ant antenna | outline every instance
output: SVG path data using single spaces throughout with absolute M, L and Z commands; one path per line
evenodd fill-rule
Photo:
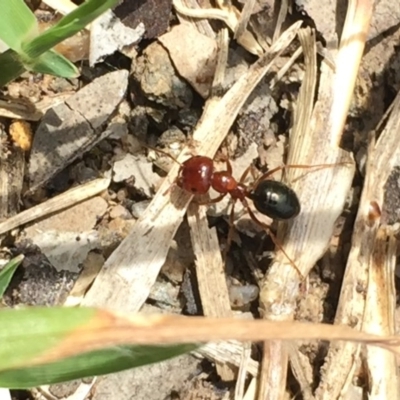
M 252 186 L 255 187 L 260 181 L 264 180 L 272 175 L 276 172 L 281 170 L 292 169 L 312 169 L 314 170 L 309 172 L 315 172 L 321 169 L 337 166 L 350 164 L 352 163 L 346 162 L 338 162 L 340 163 L 322 164 L 309 165 L 295 164 L 290 164 L 277 167 L 270 170 L 258 177 Z M 296 180 L 298 179 L 300 178 L 296 178 Z
M 147 144 L 143 143 L 141 143 L 142 146 L 150 150 L 152 150 L 156 152 L 156 153 L 160 153 L 168 157 L 176 163 L 182 167 L 182 163 L 180 162 L 173 156 L 167 152 L 163 150 L 155 148 Z

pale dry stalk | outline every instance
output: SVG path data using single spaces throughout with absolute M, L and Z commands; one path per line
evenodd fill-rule
M 197 283 L 204 316 L 217 317 L 228 317 L 233 315 L 230 305 L 229 295 L 225 272 L 225 267 L 220 250 L 217 232 L 215 228 L 209 228 L 207 217 L 207 206 L 197 204 L 192 202 L 188 208 L 187 216 L 190 232 L 193 250 L 196 257 L 195 262 Z M 219 50 L 216 70 L 211 91 L 211 97 L 215 94 L 213 102 L 218 102 L 219 98 L 217 94 L 220 87 L 224 79 L 227 62 L 229 43 L 228 29 L 224 28 L 218 33 L 218 43 Z M 223 380 L 229 381 L 234 379 L 235 375 L 233 370 L 228 364 L 216 362 L 216 365 L 218 373 Z
M 0 234 L 3 234 L 11 230 L 33 221 L 47 216 L 51 214 L 65 209 L 90 198 L 106 190 L 109 186 L 111 179 L 107 178 L 100 178 L 71 189 L 66 192 L 22 212 L 0 223 Z
M 340 47 L 336 59 L 336 68 L 334 72 L 324 61 L 322 64 L 318 96 L 315 107 L 312 103 L 316 81 L 315 42 L 300 37 L 305 55 L 306 71 L 297 105 L 293 130 L 290 134 L 290 140 L 288 164 L 312 165 L 317 164 L 348 163 L 306 174 L 301 170 L 288 170 L 287 178 L 299 196 L 302 207 L 302 213 L 288 225 L 280 227 L 278 236 L 283 244 L 285 250 L 296 263 L 302 273 L 305 277 L 325 252 L 332 235 L 335 222 L 343 210 L 354 174 L 354 167 L 350 162 L 350 156 L 341 150 L 339 146 L 369 26 L 372 4 L 368 1 L 358 1 L 354 7 L 354 2 L 350 2 Z M 282 252 L 278 251 L 263 283 L 260 295 L 260 300 L 264 318 L 275 320 L 291 320 L 294 316 L 301 279 Z M 285 391 L 288 356 L 288 348 L 280 343 L 265 343 L 266 354 L 275 354 L 275 358 L 264 358 L 259 399 L 281 399 Z
M 394 270 L 396 259 L 396 245 L 393 237 L 396 226 L 388 220 L 388 211 L 385 207 L 386 184 L 391 174 L 399 174 L 394 170 L 400 166 L 400 94 L 398 94 L 388 122 L 377 142 L 373 139 L 369 149 L 365 181 L 354 229 L 350 254 L 348 259 L 336 316 L 335 324 L 349 325 L 356 329 L 371 333 L 386 335 L 394 334 L 394 307 L 396 300 L 394 285 Z M 352 382 L 354 371 L 360 363 L 360 345 L 345 343 L 331 345 L 323 370 L 322 381 L 316 394 L 318 399 L 330 399 L 337 398 L 346 392 Z M 394 356 L 383 350 L 379 351 L 367 348 L 363 356 L 366 371 L 369 376 L 369 398 L 398 399 L 397 370 Z M 382 210 L 382 217 L 375 211 Z
M 215 19 L 223 21 L 231 31 L 236 32 L 239 27 L 242 31 L 237 38 L 238 43 L 251 53 L 261 56 L 264 52 L 263 48 L 259 44 L 253 34 L 239 25 L 241 14 L 232 4 L 230 1 L 217 1 L 218 8 L 189 8 L 185 6 L 184 0 L 173 0 L 173 4 L 176 11 L 180 14 L 186 17 L 201 19 Z

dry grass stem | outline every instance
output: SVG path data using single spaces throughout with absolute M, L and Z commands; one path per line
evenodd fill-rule
M 287 253 L 293 259 L 303 275 L 307 276 L 310 270 L 323 255 L 331 238 L 335 222 L 343 210 L 348 192 L 351 186 L 355 168 L 350 161 L 350 156 L 338 147 L 339 137 L 337 130 L 339 125 L 332 126 L 328 125 L 334 104 L 340 103 L 340 98 L 349 96 L 341 85 L 341 91 L 335 89 L 333 72 L 324 62 L 322 66 L 318 97 L 314 106 L 314 100 L 317 78 L 315 38 L 308 28 L 299 33 L 305 59 L 305 74 L 296 107 L 293 128 L 290 134 L 289 154 L 287 163 L 305 165 L 321 164 L 348 163 L 307 173 L 303 170 L 289 169 L 286 178 L 298 195 L 302 206 L 302 213 L 286 226 L 279 226 L 278 237 Z M 282 252 L 278 251 L 263 283 L 260 293 L 260 303 L 263 310 L 264 318 L 275 320 L 293 319 L 301 280 Z M 265 343 L 266 353 L 276 358 L 264 356 L 264 376 L 260 377 L 261 387 L 261 399 L 279 398 L 285 392 L 288 355 L 287 347 L 278 343 Z M 343 108 L 340 112 L 347 116 L 347 109 Z M 348 92 L 353 93 L 353 87 L 348 87 Z M 357 75 L 357 68 L 353 68 L 353 74 Z M 343 68 L 338 64 L 337 73 Z M 345 66 L 349 69 L 349 59 Z M 277 345 L 278 350 L 270 348 Z M 337 109 L 335 114 L 339 117 Z
M 256 398 L 257 392 L 257 380 L 253 378 L 252 380 L 251 380 L 245 395 L 243 398 L 243 400 L 253 400 Z
M 245 385 L 247 376 L 251 361 L 252 361 L 251 356 L 251 342 L 247 342 L 243 344 L 242 353 L 240 362 L 240 366 L 236 383 L 235 392 L 235 400 L 242 400 L 244 396 L 245 389 Z
M 46 216 L 50 214 L 67 208 L 102 192 L 107 189 L 110 183 L 110 179 L 106 178 L 100 178 L 102 179 L 97 179 L 72 189 L 66 192 L 18 214 L 8 219 L 0 224 L 0 234 L 3 234 L 9 231 L 27 223 Z
M 234 37 L 235 39 L 239 38 L 243 35 L 247 28 L 248 23 L 253 11 L 254 7 L 256 3 L 256 0 L 247 0 L 244 5 L 242 10 L 240 14 L 236 29 L 234 33 Z
M 23 183 L 25 166 L 24 160 L 25 156 L 25 152 L 19 147 L 15 146 L 15 150 L 9 156 L 0 158 L 0 220 L 4 220 L 11 217 L 12 218 L 18 212 L 21 199 L 21 192 L 23 187 Z M 4 146 L 1 146 L 2 151 L 4 151 Z
M 173 0 L 174 7 L 178 13 L 191 18 L 212 19 L 222 20 L 232 32 L 236 32 L 239 22 L 240 13 L 236 8 L 229 3 L 229 6 L 225 6 L 225 4 L 221 2 L 222 9 L 217 8 L 195 9 L 188 8 L 183 5 L 181 0 Z M 246 30 L 237 38 L 237 42 L 248 51 L 256 55 L 261 56 L 264 52 L 263 48 L 258 43 L 253 34 L 250 31 Z
M 289 3 L 288 0 L 284 0 L 280 2 L 279 13 L 278 12 L 275 28 L 273 37 L 272 41 L 274 42 L 279 37 L 281 32 L 282 26 L 287 16 L 288 11 L 289 7 Z
M 280 341 L 309 340 L 347 341 L 362 343 L 379 347 L 400 355 L 400 338 L 394 335 L 390 336 L 378 336 L 353 329 L 347 326 L 316 323 L 306 323 L 290 321 L 245 320 L 236 318 L 187 317 L 177 315 L 155 314 L 129 314 L 113 313 L 99 308 L 96 314 L 89 323 L 83 326 L 74 334 L 65 339 L 63 346 L 43 355 L 40 359 L 35 359 L 35 363 L 44 363 L 62 357 L 70 356 L 82 352 L 91 351 L 99 348 L 124 344 L 139 345 L 192 343 L 235 339 L 245 341 L 275 340 Z M 92 340 L 95 334 L 96 341 Z
M 395 332 L 395 315 L 396 293 L 394 280 L 396 263 L 397 247 L 397 241 L 394 235 L 394 230 L 386 225 L 380 227 L 377 233 L 369 270 L 369 278 L 366 302 L 366 307 L 362 329 L 367 332 L 386 335 L 393 335 Z M 369 380 L 368 385 L 371 399 L 391 398 L 395 399 L 399 398 L 399 386 L 393 383 L 398 381 L 398 369 L 396 357 L 388 351 L 380 349 L 375 349 L 366 347 L 363 356 L 364 364 Z
M 304 400 L 313 400 L 314 398 L 311 386 L 311 382 L 313 381 L 313 371 L 308 356 L 303 354 L 298 351 L 298 347 L 297 343 L 288 343 L 288 350 L 291 368 L 293 373 L 297 380 L 301 389 L 301 395 Z
M 209 37 L 215 39 L 216 35 L 209 22 L 205 19 L 192 18 L 188 16 L 183 14 L 178 11 L 177 16 L 181 23 L 186 23 L 192 25 L 201 33 Z M 199 5 L 196 0 L 174 0 L 174 7 L 178 10 L 179 8 L 184 9 L 201 9 Z
M 352 246 L 346 267 L 335 323 L 340 324 L 348 324 L 359 330 L 385 335 L 394 334 L 394 306 L 396 299 L 394 287 L 395 246 L 393 236 L 396 226 L 389 224 L 387 217 L 382 217 L 374 211 L 384 210 L 385 203 L 386 185 L 391 175 L 397 176 L 396 168 L 400 165 L 400 93 L 395 100 L 393 109 L 386 126 L 376 144 L 373 139 L 369 149 L 365 181 L 352 238 Z M 317 398 L 322 399 L 332 398 L 346 389 L 351 382 L 355 367 L 359 363 L 360 345 L 346 343 L 332 345 L 328 354 L 321 385 L 317 392 Z M 379 352 L 367 350 L 365 358 L 366 366 L 371 375 L 370 388 L 374 393 L 374 398 L 398 398 L 398 386 L 393 384 L 397 375 L 395 360 L 393 356 L 381 350 Z
M 199 292 L 204 316 L 217 317 L 228 317 L 233 315 L 231 309 L 224 264 L 219 247 L 218 236 L 215 228 L 209 229 L 206 213 L 207 206 L 200 206 L 192 202 L 188 208 L 187 216 L 190 229 L 193 250 L 196 257 L 195 263 L 196 267 L 196 274 Z M 217 371 L 224 380 L 232 380 L 234 377 L 233 372 L 227 364 L 223 364 L 217 363 Z
M 286 259 L 286 266 L 281 272 L 276 262 L 271 266 L 277 269 L 272 269 L 269 274 L 272 278 L 266 280 L 262 285 L 260 295 L 260 305 L 264 313 L 263 318 L 273 319 L 286 318 L 291 319 L 294 313 L 295 305 L 299 284 L 299 279 L 296 275 L 293 279 L 293 273 L 297 273 Z M 286 387 L 287 375 L 288 353 L 286 344 L 279 342 L 264 343 L 264 349 L 261 373 L 259 379 L 259 388 L 258 399 L 278 398 L 283 395 Z M 310 121 L 313 105 L 313 95 L 316 83 L 316 54 L 313 48 L 315 41 L 309 30 L 299 33 L 300 40 L 304 49 L 306 66 L 305 75 L 299 96 L 298 103 L 299 110 L 297 112 L 292 135 L 307 129 L 308 121 Z M 289 285 L 285 288 L 286 283 L 278 283 L 289 279 Z M 275 274 L 279 280 L 275 284 Z M 277 310 L 274 305 L 279 305 Z M 295 257 L 296 265 L 298 262 Z
M 34 104 L 31 104 L 25 101 L 18 99 L 13 99 L 9 101 L 0 100 L 0 117 L 3 117 L 11 119 L 20 119 L 28 121 L 39 121 L 47 110 L 58 105 L 59 104 L 65 102 L 74 92 L 65 92 L 52 96 L 48 96 Z
M 279 399 L 284 397 L 287 379 L 287 369 L 288 359 L 286 343 L 274 340 L 276 341 L 265 341 L 263 351 L 260 374 L 258 378 L 258 388 L 257 399 Z
M 289 70 L 294 64 L 298 58 L 302 55 L 303 51 L 302 47 L 299 47 L 293 54 L 285 64 L 279 70 L 271 81 L 271 86 L 270 84 L 271 91 L 276 85 Z
M 217 38 L 218 42 L 218 55 L 216 68 L 211 90 L 211 97 L 218 97 L 218 93 L 223 86 L 228 58 L 229 44 L 229 36 L 228 31 L 225 27 L 219 31 Z
M 229 28 L 230 22 L 230 18 L 228 11 L 215 8 L 209 8 L 205 9 L 201 8 L 195 8 L 193 9 L 186 7 L 180 2 L 176 0 L 173 0 L 173 4 L 175 9 L 178 13 L 188 17 L 200 19 L 216 19 L 221 21 L 225 23 Z
M 228 340 L 230 341 L 218 342 L 215 343 L 211 342 L 206 344 L 197 350 L 192 353 L 200 357 L 205 357 L 215 362 L 219 362 L 237 366 L 239 368 L 241 364 L 243 344 L 235 340 Z M 256 360 L 250 359 L 247 365 L 247 373 L 254 377 L 258 376 L 259 370 L 259 364 Z
M 0 388 L 0 400 L 12 400 L 12 399 L 9 389 L 4 388 Z
M 336 60 L 336 71 L 333 89 L 333 101 L 329 118 L 329 123 L 331 134 L 330 140 L 332 144 L 339 144 L 352 97 L 359 67 L 364 50 L 370 25 L 374 4 L 374 0 L 353 0 L 348 3 L 346 18 L 340 43 L 340 48 Z M 347 91 L 342 89 L 347 87 Z
M 13 119 L 22 119 L 30 121 L 35 121 L 39 120 L 43 115 L 38 111 L 31 105 L 25 102 L 18 101 L 18 99 L 12 101 L 0 100 L 0 117 L 3 117 Z
M 188 208 L 187 216 L 190 230 L 192 245 L 196 259 L 195 261 L 197 282 L 204 315 L 214 317 L 227 317 L 232 315 L 228 290 L 226 279 L 224 262 L 221 255 L 217 233 L 215 228 L 209 229 L 206 212 L 208 206 L 200 206 L 192 202 Z M 223 83 L 228 53 L 229 39 L 227 29 L 223 28 L 218 35 L 219 51 L 215 75 L 211 91 L 211 94 L 217 93 Z M 234 374 L 231 368 L 226 364 L 217 362 L 217 370 L 222 379 L 228 381 L 234 379 Z M 215 96 L 212 101 L 219 102 L 219 97 Z

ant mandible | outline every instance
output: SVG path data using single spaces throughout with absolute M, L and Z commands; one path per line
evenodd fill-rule
M 204 203 L 211 204 L 221 201 L 225 196 L 229 194 L 233 201 L 230 216 L 230 226 L 233 227 L 234 217 L 234 208 L 237 201 L 241 202 L 253 221 L 262 227 L 267 231 L 275 245 L 281 250 L 301 277 L 303 277 L 293 260 L 290 258 L 272 232 L 269 226 L 260 221 L 253 212 L 250 207 L 247 200 L 252 200 L 255 207 L 259 212 L 273 219 L 282 220 L 288 220 L 297 216 L 300 211 L 300 203 L 295 192 L 284 183 L 272 180 L 267 178 L 274 173 L 283 168 L 296 167 L 305 167 L 291 165 L 276 168 L 262 175 L 250 186 L 245 185 L 244 182 L 251 168 L 251 166 L 245 170 L 238 182 L 233 176 L 231 163 L 226 159 L 226 171 L 216 171 L 214 167 L 214 160 L 205 156 L 192 156 L 181 164 L 176 183 L 182 189 L 194 195 L 205 195 L 212 188 L 221 195 Z M 227 242 L 227 248 L 229 248 L 232 237 L 232 229 L 230 229 Z

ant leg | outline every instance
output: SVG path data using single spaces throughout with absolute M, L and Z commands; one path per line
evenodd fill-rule
M 231 176 L 233 172 L 232 164 L 231 166 L 231 164 L 228 158 L 227 160 L 226 158 L 225 162 L 226 162 L 227 171 Z
M 232 243 L 234 230 L 234 213 L 236 200 L 232 202 L 232 207 L 230 212 L 229 221 L 229 228 L 227 240 L 224 251 L 223 252 L 223 259 L 226 264 L 227 256 L 227 255 Z
M 173 156 L 167 152 L 163 150 L 155 148 L 146 144 L 141 143 L 143 146 L 158 153 L 160 153 L 168 157 L 180 166 L 177 177 L 171 184 L 169 187 L 163 194 L 165 196 L 170 193 L 174 186 L 179 186 L 178 183 L 179 177 L 181 173 L 183 166 L 184 165 L 180 162 Z
M 251 164 L 250 166 L 245 169 L 241 176 L 239 181 L 240 183 L 244 183 L 244 182 L 247 177 L 250 171 L 251 172 L 253 173 L 253 165 Z
M 231 176 L 233 172 L 233 169 L 228 157 L 225 155 L 224 154 L 221 158 L 222 161 L 226 163 L 226 170 Z
M 287 166 L 280 166 L 268 171 L 260 176 L 256 179 L 252 186 L 255 187 L 257 186 L 259 182 L 264 180 L 269 177 L 269 176 L 274 174 L 276 172 L 285 168 Z
M 176 186 L 180 187 L 179 186 L 178 183 L 182 168 L 183 168 L 181 163 L 179 168 L 177 177 L 174 180 L 169 187 L 167 188 L 163 194 L 163 196 L 165 196 L 170 193 L 172 189 Z M 173 158 L 172 155 L 171 157 Z M 165 154 L 167 154 L 166 152 Z
M 239 181 L 242 185 L 250 172 L 253 178 L 253 182 L 248 185 L 248 189 L 249 191 L 252 190 L 259 181 L 254 170 L 255 166 L 252 164 L 247 168 L 246 168 L 241 177 Z
M 350 163 L 346 162 L 339 162 L 341 163 L 325 164 L 305 165 L 295 164 L 291 164 L 280 166 L 268 171 L 260 176 L 256 181 L 253 186 L 256 186 L 260 181 L 264 180 L 275 173 L 276 172 L 281 170 L 285 170 L 290 168 L 305 169 L 316 168 L 320 169 L 341 165 L 345 165 Z
M 271 239 L 275 246 L 279 248 L 295 270 L 298 273 L 303 281 L 304 277 L 295 263 L 292 259 L 286 252 L 283 248 L 283 247 L 279 242 L 269 226 L 264 223 L 260 221 L 250 208 L 247 202 L 243 202 L 243 204 L 250 216 L 253 221 L 265 229 L 271 238 Z
M 223 193 L 225 194 L 222 194 L 213 199 L 209 199 L 206 201 L 197 201 L 195 202 L 199 205 L 208 205 L 217 203 L 223 199 L 227 194 L 228 193 Z
M 199 146 L 201 142 L 197 140 L 196 140 L 192 137 L 190 137 L 187 143 L 188 146 L 190 150 L 194 152 L 198 146 Z

